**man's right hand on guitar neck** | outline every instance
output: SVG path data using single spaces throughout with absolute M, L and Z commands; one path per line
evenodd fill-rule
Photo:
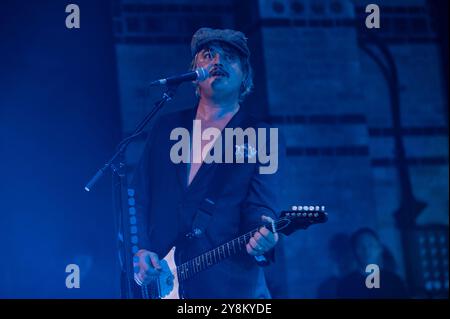
M 153 277 L 159 275 L 162 268 L 160 262 L 158 255 L 155 253 L 147 250 L 141 249 L 134 255 L 133 262 L 135 277 L 136 280 L 145 285 L 149 283 Z

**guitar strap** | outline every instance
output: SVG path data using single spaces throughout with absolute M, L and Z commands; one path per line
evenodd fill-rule
M 234 164 L 215 164 L 219 166 L 216 167 L 212 181 L 208 188 L 209 189 L 206 195 L 200 204 L 194 217 L 191 232 L 186 235 L 189 238 L 199 238 L 203 236 L 212 216 L 216 209 L 216 204 L 229 178 L 233 172 Z M 233 124 L 233 127 L 240 127 L 244 130 L 249 127 L 254 127 L 258 123 L 257 119 L 249 116 L 245 116 L 243 113 L 239 112 L 240 118 L 236 119 Z M 229 145 L 222 144 L 226 147 L 229 147 Z M 224 142 L 223 133 L 221 137 Z M 235 149 L 233 140 L 233 151 Z

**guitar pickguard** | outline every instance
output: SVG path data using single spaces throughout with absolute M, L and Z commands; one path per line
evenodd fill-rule
M 174 246 L 164 258 L 160 260 L 161 270 L 160 274 L 154 277 L 149 284 L 145 285 L 141 285 L 141 297 L 145 299 L 147 298 L 154 299 L 179 299 L 179 285 L 175 261 L 175 248 Z

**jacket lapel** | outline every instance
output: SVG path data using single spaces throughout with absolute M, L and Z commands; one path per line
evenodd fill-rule
M 179 127 L 185 128 L 189 131 L 190 137 L 192 134 L 193 126 L 193 120 L 195 119 L 196 113 L 197 108 L 193 108 L 185 111 L 180 114 Z M 181 188 L 185 191 L 187 187 L 188 175 L 189 164 L 185 163 L 179 163 L 175 165 L 178 178 Z

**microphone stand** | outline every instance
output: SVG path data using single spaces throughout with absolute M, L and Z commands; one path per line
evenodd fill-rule
M 84 188 L 89 193 L 92 188 L 105 173 L 110 168 L 113 179 L 112 185 L 113 189 L 114 209 L 118 239 L 118 245 L 119 259 L 121 271 L 121 292 L 122 298 L 129 299 L 133 297 L 133 291 L 132 280 L 134 280 L 134 273 L 132 265 L 132 258 L 130 258 L 130 244 L 129 221 L 124 212 L 124 205 L 127 201 L 124 191 L 127 188 L 126 183 L 126 175 L 125 152 L 129 144 L 136 138 L 141 135 L 145 127 L 164 105 L 166 102 L 171 100 L 174 96 L 179 84 L 167 85 L 165 91 L 161 99 L 155 103 L 152 109 L 139 123 L 132 134 L 123 140 L 117 145 L 115 153 L 112 156 L 96 173 L 89 181 Z

